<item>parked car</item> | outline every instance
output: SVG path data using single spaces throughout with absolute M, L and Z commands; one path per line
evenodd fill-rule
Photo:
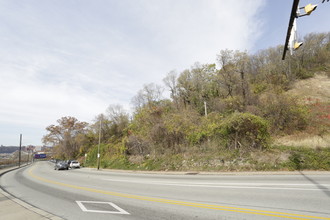
M 74 168 L 80 168 L 80 163 L 78 161 L 74 160 L 72 162 L 71 160 L 70 167 L 71 168 L 73 169 Z
M 68 170 L 69 168 L 68 164 L 64 161 L 60 161 L 56 163 L 54 167 L 55 170 Z

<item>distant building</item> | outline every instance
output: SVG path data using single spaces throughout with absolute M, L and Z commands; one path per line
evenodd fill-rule
M 27 151 L 31 152 L 35 152 L 36 147 L 32 145 L 28 145 L 27 147 Z
M 41 151 L 46 152 L 52 152 L 53 151 L 53 147 L 47 146 L 42 146 L 41 149 Z

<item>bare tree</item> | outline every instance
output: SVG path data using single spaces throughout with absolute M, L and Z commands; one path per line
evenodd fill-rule
M 232 50 L 223 50 L 217 55 L 217 59 L 218 63 L 221 67 L 220 71 L 218 71 L 218 82 L 219 86 L 224 88 L 228 94 L 224 94 L 225 99 L 227 96 L 233 97 L 235 88 L 237 83 L 237 73 L 235 69 L 234 62 L 234 54 Z
M 120 105 L 111 105 L 107 108 L 107 112 L 108 116 L 111 126 L 111 133 L 117 137 L 121 137 L 124 133 L 124 131 L 127 127 L 129 123 L 129 115 L 125 109 Z
M 156 102 L 160 101 L 162 97 L 163 89 L 161 86 L 153 83 L 145 85 L 144 84 L 143 90 L 142 88 L 134 98 L 133 96 L 132 102 L 135 107 L 139 109 L 140 108 L 145 107 L 143 106 L 148 105 L 150 106 Z
M 167 75 L 163 80 L 164 84 L 168 87 L 171 93 L 171 97 L 172 99 L 176 104 L 177 107 L 178 103 L 178 96 L 177 79 L 177 75 L 176 71 L 172 70 Z
M 127 112 L 123 107 L 123 106 L 117 104 L 115 105 L 110 105 L 107 109 L 106 111 L 109 118 L 113 123 L 120 124 L 123 120 L 127 121 L 129 117 L 128 113 Z
M 244 108 L 245 108 L 247 104 L 247 100 L 248 84 L 246 79 L 246 75 L 248 70 L 249 59 L 250 59 L 247 53 L 246 52 L 242 52 L 236 51 L 234 54 L 235 65 L 236 73 L 237 71 L 240 75 L 241 83 L 241 89 L 243 101 L 243 104 Z

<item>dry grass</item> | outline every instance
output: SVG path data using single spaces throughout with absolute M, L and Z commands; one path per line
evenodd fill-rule
M 314 77 L 309 79 L 301 80 L 295 83 L 294 84 L 291 90 L 288 91 L 288 94 L 300 97 L 303 100 L 308 104 L 312 104 L 311 101 L 313 102 L 317 101 L 322 102 L 330 102 L 330 77 L 328 77 L 326 73 L 319 73 L 314 75 Z
M 131 155 L 133 156 L 129 156 L 128 159 L 130 163 L 137 164 L 141 164 L 144 160 L 145 159 L 144 156 L 140 155 Z
M 282 137 L 276 138 L 275 143 L 277 145 L 291 146 L 300 147 L 307 147 L 316 148 L 320 147 L 321 148 L 330 147 L 330 134 L 324 135 L 322 137 L 317 135 L 312 135 L 304 133 L 298 133 L 300 134 L 295 134 Z

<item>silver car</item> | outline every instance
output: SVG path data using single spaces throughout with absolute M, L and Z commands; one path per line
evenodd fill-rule
M 54 167 L 55 170 L 68 170 L 69 168 L 68 164 L 64 161 L 60 161 L 56 163 Z
M 72 160 L 69 166 L 71 169 L 76 168 L 80 168 L 80 163 L 79 162 L 74 160 L 73 162 Z

